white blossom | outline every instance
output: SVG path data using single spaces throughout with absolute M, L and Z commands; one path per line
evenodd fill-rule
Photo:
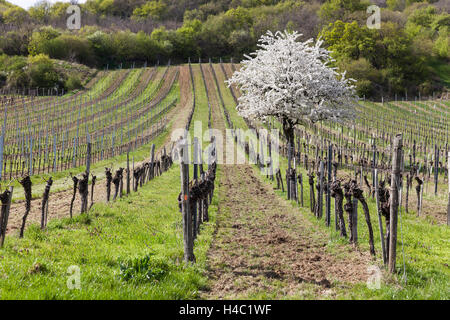
M 286 31 L 273 33 L 269 31 L 259 39 L 259 49 L 241 62 L 242 67 L 227 82 L 229 86 L 233 84 L 237 85 L 242 92 L 237 109 L 239 114 L 246 118 L 264 120 L 269 116 L 275 116 L 281 119 L 288 119 L 292 125 L 309 120 L 313 122 L 326 119 L 337 120 L 354 115 L 354 107 L 357 100 L 355 93 L 354 80 L 345 78 L 345 73 L 339 73 L 336 68 L 329 67 L 329 63 L 333 61 L 328 50 L 321 48 L 322 42 L 319 38 L 315 43 L 312 39 L 302 42 L 297 39 L 302 35 L 296 32 L 290 33 Z

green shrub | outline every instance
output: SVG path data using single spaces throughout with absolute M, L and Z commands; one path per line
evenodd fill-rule
M 439 36 L 436 40 L 434 44 L 433 50 L 436 55 L 440 58 L 445 59 L 450 59 L 449 39 L 450 33 L 446 30 L 449 30 L 447 28 L 443 28 L 443 30 L 439 32 Z
M 7 75 L 6 72 L 1 71 L 0 74 L 0 87 L 3 87 L 6 83 L 7 79 Z
M 171 267 L 168 263 L 160 258 L 155 258 L 153 253 L 149 253 L 143 257 L 130 259 L 124 262 L 120 263 L 120 277 L 125 281 L 145 282 L 150 281 L 159 281 L 163 279 L 170 271 Z
M 59 77 L 53 65 L 53 63 L 47 55 L 40 54 L 36 56 L 30 56 L 28 60 L 29 61 L 30 69 L 29 73 L 30 77 L 30 82 L 31 86 L 36 87 L 43 87 L 48 88 L 57 86 L 59 83 Z
M 70 75 L 66 81 L 65 82 L 65 89 L 68 91 L 79 89 L 83 88 L 81 81 L 78 75 Z

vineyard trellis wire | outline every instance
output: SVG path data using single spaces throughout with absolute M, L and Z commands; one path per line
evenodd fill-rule
M 297 128 L 296 133 L 297 148 L 289 147 L 284 143 L 280 144 L 281 152 L 285 157 L 294 159 L 294 166 L 286 174 L 287 189 L 289 198 L 303 204 L 302 178 L 294 169 L 303 165 L 311 174 L 319 173 L 317 196 L 317 200 L 312 207 L 315 215 L 321 218 L 322 204 L 326 205 L 326 224 L 330 223 L 330 198 L 332 194 L 331 180 L 337 181 L 337 169 L 343 169 L 354 172 L 354 176 L 349 182 L 349 193 L 353 198 L 349 203 L 347 212 L 352 222 L 355 217 L 354 202 L 360 199 L 358 192 L 365 185 L 369 188 L 368 196 L 378 196 L 378 173 L 381 173 L 381 181 L 389 181 L 389 174 L 392 163 L 392 149 L 390 145 L 393 139 L 393 133 L 401 128 L 407 128 L 404 138 L 405 153 L 401 157 L 408 156 L 410 161 L 403 162 L 401 174 L 420 179 L 418 175 L 423 175 L 421 181 L 427 182 L 434 172 L 435 191 L 440 180 L 448 179 L 448 167 L 444 166 L 445 160 L 448 166 L 448 140 L 444 133 L 448 132 L 448 125 L 439 119 L 435 128 L 425 117 L 406 117 L 401 120 L 384 121 L 376 129 L 372 126 L 376 121 L 376 109 L 365 101 L 364 108 L 368 104 L 367 110 L 371 110 L 367 117 L 358 119 L 351 125 L 347 124 L 321 123 L 308 125 L 304 128 Z M 162 94 L 155 98 L 153 103 L 145 99 L 136 104 L 147 105 L 134 114 L 127 115 L 126 120 L 116 121 L 119 127 L 147 116 L 152 108 L 165 99 L 175 85 L 178 74 L 169 74 L 168 66 L 154 91 L 158 91 L 164 86 L 166 95 Z M 122 195 L 123 179 L 130 180 L 123 174 L 133 172 L 130 179 L 134 179 L 133 190 L 142 185 L 142 181 L 158 168 L 158 164 L 152 160 L 147 166 L 115 172 L 114 176 L 112 171 L 110 181 L 113 185 L 116 197 Z M 99 153 L 96 147 L 103 146 L 103 134 L 101 139 L 93 137 L 93 162 L 110 157 L 130 150 L 130 144 L 119 144 L 115 149 L 103 150 Z M 258 164 L 262 168 L 271 168 L 270 161 L 270 156 L 255 151 L 255 146 L 245 143 L 239 135 L 235 133 L 234 138 Z M 93 112 L 88 117 L 84 117 L 85 121 L 103 112 L 107 114 L 124 104 L 120 97 L 126 96 L 127 92 L 135 92 L 134 88 L 130 89 L 110 100 L 110 106 L 106 102 L 104 108 L 98 107 L 98 113 Z M 12 136 L 19 145 L 16 150 L 33 150 L 36 138 L 42 131 L 36 128 L 37 136 Z M 215 71 L 210 60 L 209 65 L 228 127 L 235 128 L 225 105 Z M 52 138 L 48 139 L 50 143 L 37 143 L 38 148 L 48 149 L 50 154 L 56 145 L 57 153 L 70 140 L 62 134 L 57 139 L 57 143 L 51 144 Z M 189 69 L 193 93 L 193 102 L 186 126 L 188 131 L 194 113 L 196 101 L 192 68 L 189 62 Z M 118 139 L 116 128 L 112 126 L 105 126 L 101 129 L 109 134 L 110 141 Z M 146 128 L 143 121 L 134 126 L 131 131 L 125 131 L 125 136 L 140 132 Z M 134 83 L 138 82 L 143 72 L 137 72 L 126 77 Z M 280 181 L 284 189 L 281 173 L 267 171 L 267 175 Z M 81 165 L 88 152 L 80 145 L 80 157 L 76 165 Z M 356 223 L 352 223 L 350 230 L 353 240 L 357 241 L 357 234 Z M 336 227 L 341 231 L 345 226 L 339 220 L 339 212 L 335 212 Z M 21 131 L 27 129 L 28 119 L 25 117 L 19 121 Z M 255 129 L 257 137 L 265 137 L 258 128 L 246 119 L 247 124 Z M 79 106 L 84 106 L 86 111 L 90 107 L 95 107 L 94 103 L 87 102 L 83 103 L 81 98 Z M 166 107 L 162 106 L 159 113 L 151 114 L 160 120 L 161 112 L 166 112 Z M 417 104 L 423 112 L 428 112 L 427 104 Z M 208 90 L 203 72 L 206 64 L 200 67 L 206 90 Z M 315 190 L 314 176 L 312 176 L 312 194 L 315 198 Z M 208 100 L 209 116 L 209 126 L 211 126 L 211 105 Z M 65 163 L 61 168 L 70 168 L 70 156 Z M 35 153 L 25 153 L 22 159 L 27 159 Z M 197 219 L 193 217 L 192 229 L 198 225 Z M 232 87 L 229 89 L 236 103 L 237 99 Z M 88 135 L 82 135 L 79 140 L 85 143 Z M 378 119 L 390 120 L 387 113 Z M 277 127 L 277 123 L 273 120 L 268 127 Z M 49 155 L 46 163 L 50 163 L 55 156 Z M 80 114 L 79 108 L 74 108 L 73 115 Z M 372 171 L 372 185 L 367 177 Z M 150 137 L 146 142 L 145 138 L 140 142 L 144 144 L 153 139 Z M 436 112 L 430 112 L 431 117 L 437 118 Z M 57 113 L 54 107 L 45 109 Z M 383 206 L 386 201 L 380 201 L 381 211 Z M 434 148 L 434 156 L 428 153 Z M 423 187 L 420 187 L 420 196 L 422 197 Z M 74 117 L 69 119 L 67 123 L 73 122 Z M 424 133 L 431 128 L 430 135 Z M 260 139 L 256 147 L 261 144 L 263 139 Z M 222 62 L 221 69 L 226 74 Z M 326 199 L 319 202 L 325 194 Z M 106 122 L 113 117 L 103 119 Z M 155 131 L 157 137 L 161 131 Z M 148 79 L 153 76 L 147 73 Z M 297 196 L 300 190 L 301 199 Z M 28 168 L 24 164 L 20 168 Z M 170 103 L 177 103 L 174 99 Z M 65 127 L 63 122 L 60 127 Z M 6 128 L 1 131 L 6 133 Z M 148 96 L 154 96 L 150 92 Z M 387 107 L 381 110 L 387 111 Z
M 166 80 L 169 69 L 168 65 L 157 86 L 145 96 L 139 95 L 148 84 L 155 70 L 144 81 L 141 90 L 135 91 L 132 97 L 120 100 L 120 95 L 113 100 L 107 98 L 99 105 L 94 102 L 79 104 L 76 125 L 68 126 L 59 120 L 59 126 L 53 125 L 53 120 L 44 127 L 39 118 L 31 120 L 40 122 L 31 133 L 30 126 L 30 119 L 21 126 L 17 120 L 15 127 L 17 135 L 11 136 L 12 127 L 8 130 L 7 125 L 7 105 L 4 109 L 5 116 L 0 143 L 0 149 L 3 149 L 0 167 L 0 178 L 5 177 L 9 174 L 9 179 L 22 176 L 26 172 L 32 175 L 35 167 L 37 173 L 62 171 L 79 166 L 86 154 L 86 140 L 87 134 L 91 134 L 93 141 L 93 161 L 103 160 L 127 149 L 127 145 L 131 144 L 135 148 L 147 141 L 151 134 L 139 137 L 138 133 L 149 129 L 154 132 L 159 132 L 165 120 L 163 115 L 176 103 L 176 99 L 163 103 L 173 89 L 178 76 L 178 72 L 172 72 L 170 78 Z M 87 117 L 89 107 L 94 108 L 100 112 L 94 112 Z M 85 109 L 85 118 L 81 119 L 81 108 Z M 81 123 L 85 123 L 85 130 L 81 129 Z M 102 119 L 98 120 L 101 115 L 108 115 Z M 120 112 L 120 119 L 116 114 Z M 124 128 L 128 124 L 128 129 Z
M 331 195 L 330 188 L 330 181 L 337 182 L 336 173 L 338 168 L 354 171 L 356 175 L 347 182 L 348 196 L 352 196 L 361 201 L 370 230 L 370 217 L 362 195 L 362 187 L 365 183 L 369 190 L 368 196 L 377 197 L 377 213 L 385 212 L 385 208 L 402 207 L 402 198 L 392 197 L 398 199 L 397 204 L 387 206 L 390 193 L 384 187 L 385 181 L 390 181 L 393 162 L 393 149 L 390 145 L 394 139 L 392 133 L 399 129 L 398 123 L 393 122 L 388 131 L 386 126 L 380 133 L 377 129 L 377 136 L 384 142 L 382 147 L 377 150 L 376 139 L 371 139 L 369 146 L 366 141 L 376 136 L 365 132 L 370 132 L 370 128 L 363 118 L 361 128 L 356 131 L 354 123 L 350 128 L 355 133 L 351 140 L 344 136 L 343 124 L 328 123 L 328 128 L 324 127 L 323 123 L 308 125 L 302 129 L 297 128 L 296 132 L 297 150 L 288 146 L 282 138 L 281 153 L 285 157 L 294 159 L 294 166 L 304 164 L 305 169 L 310 172 L 311 207 L 317 216 L 322 217 L 317 211 L 317 206 L 323 205 L 314 201 L 314 177 L 313 172 L 317 169 L 319 174 L 317 191 L 319 200 L 325 191 L 328 197 L 341 192 L 337 190 Z M 421 162 L 416 160 L 422 153 L 427 154 L 427 145 L 430 151 L 430 140 L 421 141 L 422 136 L 417 129 L 417 142 L 413 139 L 414 133 L 412 128 L 406 136 L 406 143 L 402 145 L 409 153 L 401 152 L 401 165 L 398 172 L 398 177 L 391 182 L 391 190 L 394 183 L 402 188 L 402 181 L 406 175 L 410 182 L 414 177 L 418 182 L 422 181 L 418 176 L 423 173 L 423 180 L 428 180 L 434 172 L 434 191 L 437 195 L 439 175 L 443 176 L 443 180 L 449 179 L 448 124 L 437 121 L 437 128 L 445 133 L 441 140 L 436 133 L 431 135 L 434 146 L 434 154 Z M 298 196 L 297 181 L 303 189 L 301 173 L 297 177 L 295 171 L 288 171 L 285 176 L 289 187 L 289 180 L 294 180 L 292 191 L 288 189 L 288 198 L 299 201 Z M 355 202 L 350 200 L 347 205 L 352 241 L 357 241 L 356 218 L 357 216 Z M 341 230 L 341 235 L 345 237 L 345 227 L 338 211 L 339 203 L 335 204 L 335 211 L 336 230 Z M 255 157 L 256 152 L 251 145 L 244 141 L 238 136 L 238 141 L 249 156 Z M 261 168 L 270 168 L 270 160 L 265 164 L 263 154 L 256 154 L 257 165 Z M 392 263 L 396 257 L 390 259 L 384 256 L 387 252 L 382 240 L 382 254 L 386 264 L 390 260 L 390 270 L 393 271 Z M 261 135 L 255 125 L 247 120 L 248 127 L 256 130 L 257 139 Z M 373 236 L 369 230 L 370 251 L 374 254 Z M 378 172 L 385 173 L 385 178 L 381 177 L 382 188 L 378 188 L 379 177 Z M 284 189 L 281 175 L 278 171 L 276 175 L 278 183 Z M 329 203 L 327 198 L 327 214 L 325 222 L 329 225 Z M 343 128 L 339 135 L 329 129 L 329 128 Z M 268 124 L 269 129 L 277 126 L 276 121 L 272 120 Z M 230 91 L 236 104 L 239 103 L 231 86 Z M 372 172 L 372 186 L 368 181 L 367 172 Z M 410 118 L 405 121 L 405 128 L 410 119 L 414 124 L 416 120 Z M 379 197 L 380 193 L 388 194 L 388 198 Z M 387 224 L 392 215 L 385 215 Z M 445 146 L 437 145 L 438 141 L 445 142 Z M 385 238 L 380 224 L 381 239 Z M 447 220 L 450 215 L 450 203 L 447 212 Z M 301 202 L 303 207 L 303 193 L 301 189 Z M 417 193 L 420 197 L 420 209 L 422 200 L 422 194 Z M 359 132 L 361 141 L 355 140 Z M 409 158 L 409 162 L 405 163 L 406 153 Z M 411 184 L 409 183 L 406 190 L 407 195 Z M 423 123 L 417 128 L 426 128 Z M 388 231 L 393 223 L 389 223 L 387 227 Z M 446 165 L 439 159 L 445 159 Z M 270 172 L 272 180 L 275 176 Z M 328 179 L 323 178 L 328 173 Z M 222 72 L 226 73 L 222 65 Z M 406 209 L 408 200 L 406 195 Z M 381 214 L 378 221 L 381 223 Z M 419 188 L 423 193 L 423 187 Z

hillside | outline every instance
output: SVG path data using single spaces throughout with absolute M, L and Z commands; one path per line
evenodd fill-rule
M 11 3 L 10 3 L 5 0 L 0 0 L 0 13 L 1 13 L 7 10 L 8 9 L 15 7 L 16 6 Z
M 18 89 L 20 90 L 38 88 L 55 89 L 59 92 L 82 88 L 97 72 L 97 70 L 77 63 L 54 59 L 49 59 L 46 55 L 39 54 L 39 55 L 27 57 L 17 56 L 9 57 L 5 55 L 0 55 L 0 88 L 7 91 L 13 89 Z
M 185 63 L 188 58 L 209 57 L 216 61 L 220 59 L 240 61 L 244 54 L 256 51 L 258 39 L 268 31 L 287 30 L 303 33 L 303 39 L 322 37 L 325 47 L 332 51 L 336 66 L 358 81 L 356 85 L 360 96 L 370 97 L 381 100 L 381 96 L 407 95 L 412 96 L 427 96 L 443 90 L 448 84 L 446 66 L 450 61 L 449 37 L 450 21 L 448 0 L 433 1 L 418 0 L 405 2 L 394 0 L 310 0 L 306 1 L 226 0 L 210 1 L 198 0 L 190 1 L 168 0 L 147 1 L 139 0 L 88 0 L 81 8 L 83 17 L 81 30 L 66 30 L 66 10 L 68 3 L 56 3 L 52 5 L 44 1 L 26 11 L 17 10 L 3 15 L 3 26 L 6 31 L 0 37 L 0 51 L 8 55 L 29 55 L 44 54 L 52 58 L 75 62 L 98 68 L 114 68 L 135 63 L 141 65 L 159 62 Z M 371 29 L 366 26 L 368 18 L 367 8 L 373 2 L 381 7 L 381 29 Z
M 288 161 L 281 147 L 279 157 L 282 182 L 280 187 L 279 175 L 271 176 L 266 167 L 251 161 L 250 145 L 253 140 L 259 159 L 268 159 L 268 151 L 263 147 L 265 124 L 248 122 L 237 114 L 235 100 L 241 93 L 237 87 L 227 87 L 225 81 L 238 64 L 191 64 L 103 71 L 94 78 L 89 89 L 73 95 L 34 98 L 22 97 L 7 105 L 6 134 L 2 184 L 14 186 L 5 241 L 0 247 L 0 299 L 276 299 L 427 299 L 448 300 L 450 277 L 448 259 L 450 230 L 447 225 L 448 177 L 444 171 L 438 171 L 437 194 L 433 175 L 429 176 L 428 160 L 435 153 L 434 145 L 439 146 L 439 155 L 447 151 L 445 144 L 450 116 L 450 103 L 446 101 L 395 101 L 380 103 L 360 102 L 358 116 L 339 124 L 332 121 L 296 127 L 296 134 L 299 147 L 295 154 L 296 172 L 300 180 L 294 197 L 287 201 L 286 175 Z M 174 145 L 171 137 L 182 128 L 187 128 L 191 138 L 206 136 L 209 121 L 217 138 L 228 128 L 246 129 L 250 124 L 258 130 L 259 138 L 248 132 L 249 143 L 237 137 L 230 140 L 232 148 L 217 152 L 218 163 L 211 202 L 198 205 L 198 232 L 194 244 L 195 263 L 185 263 L 183 215 L 179 210 L 180 168 L 176 162 L 163 166 L 163 155 L 172 159 Z M 392 145 L 390 138 L 398 132 L 403 132 L 405 163 L 402 178 L 404 197 L 399 208 L 397 256 L 395 273 L 389 274 L 382 257 L 386 217 L 377 214 L 377 198 L 372 196 L 374 170 L 369 161 L 378 149 L 380 154 L 376 164 L 381 189 L 388 178 Z M 373 257 L 369 252 L 370 233 L 362 204 L 356 204 L 353 218 L 345 212 L 339 223 L 335 208 L 343 208 L 343 203 L 329 196 L 328 188 L 314 188 L 321 183 L 316 171 L 320 160 L 329 158 L 323 137 L 330 140 L 335 151 L 336 168 L 332 170 L 342 185 L 361 170 L 368 182 L 358 174 L 355 180 L 369 211 L 375 246 Z M 74 189 L 74 182 L 81 184 L 86 167 L 88 134 L 92 140 L 88 187 L 89 211 L 82 211 L 82 193 Z M 424 180 L 421 208 L 419 212 L 414 180 L 408 188 L 407 180 L 417 159 L 417 177 Z M 25 224 L 23 237 L 19 237 L 26 205 L 26 188 L 19 182 L 25 175 L 30 172 L 29 214 Z M 380 288 L 368 286 L 368 267 L 379 272 Z M 78 290 L 67 283 L 74 267 L 82 271 Z M 41 211 L 45 191 L 51 176 L 48 216 Z M 142 175 L 153 157 L 162 170 Z M 23 160 L 20 146 L 31 151 L 33 161 Z M 199 166 L 199 171 L 209 172 L 205 159 Z M 113 184 L 108 186 L 108 170 L 114 174 Z M 280 125 L 275 118 L 267 123 L 276 128 Z M 243 163 L 234 163 L 239 154 L 243 155 Z M 207 151 L 210 143 L 203 141 L 202 150 Z M 190 182 L 195 169 L 189 164 Z M 225 141 L 217 139 L 217 149 Z M 436 140 L 427 139 L 433 133 Z

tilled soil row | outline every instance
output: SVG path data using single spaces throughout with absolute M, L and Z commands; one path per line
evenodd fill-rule
M 149 69 L 143 74 L 144 81 L 140 82 L 138 88 L 134 90 L 126 100 L 106 110 L 101 111 L 95 114 L 83 119 L 82 123 L 102 116 L 108 112 L 112 112 L 117 108 L 127 103 L 136 98 L 149 82 L 154 78 L 156 73 Z M 158 91 L 151 101 L 150 107 L 154 107 L 156 105 L 169 93 L 173 79 L 176 74 L 175 68 L 171 68 L 167 74 L 171 74 L 171 81 L 166 76 L 160 80 L 164 81 Z M 117 122 L 110 124 L 103 128 L 90 133 L 95 140 L 101 132 L 107 135 L 111 134 L 114 128 L 118 128 L 124 125 L 127 121 L 127 118 L 118 123 Z M 81 145 L 86 144 L 87 136 L 81 136 L 79 143 Z M 134 114 L 131 120 L 132 121 L 143 114 L 142 109 L 139 114 Z M 77 126 L 77 122 L 75 122 L 65 128 L 68 130 Z M 42 168 L 42 172 L 48 171 L 52 169 L 52 167 L 44 166 Z M 58 150 L 63 146 L 63 142 L 59 142 L 55 145 Z M 13 172 L 13 177 L 17 177 L 18 174 Z M 85 108 L 89 104 L 82 104 Z M 8 156 L 5 155 L 5 164 Z M 59 126 L 54 129 L 58 131 Z M 18 155 L 15 155 L 17 161 Z M 37 139 L 36 133 L 34 136 Z
M 180 78 L 181 102 L 166 115 L 169 120 L 173 118 L 172 131 L 179 127 L 184 128 L 190 110 L 189 109 L 190 104 L 186 103 L 192 100 L 190 86 L 189 69 L 184 66 L 180 68 Z M 48 220 L 65 217 L 69 217 L 69 211 L 72 194 L 72 184 L 68 179 L 67 189 L 59 192 L 50 193 Z M 7 233 L 11 234 L 19 230 L 22 222 L 22 217 L 25 211 L 25 202 L 21 201 L 11 205 L 10 215 L 8 224 Z M 27 220 L 27 227 L 34 222 L 40 222 L 41 214 L 41 204 L 42 198 L 31 200 L 31 210 Z M 94 191 L 94 203 L 106 202 L 106 183 L 104 179 L 97 179 Z M 78 214 L 82 205 L 78 191 L 74 202 L 73 211 L 74 216 Z M 172 143 L 169 135 L 163 145 L 155 151 L 156 155 L 160 154 L 165 145 L 167 151 Z M 136 168 L 149 159 L 134 163 Z M 91 190 L 89 185 L 89 192 Z
M 260 293 L 275 298 L 282 298 L 286 296 L 301 297 L 309 297 L 312 293 L 317 299 L 321 294 L 332 295 L 336 286 L 343 286 L 364 281 L 368 278 L 367 267 L 370 257 L 365 253 L 356 252 L 349 245 L 339 246 L 332 249 L 328 247 L 329 236 L 314 225 L 296 208 L 276 195 L 272 188 L 261 179 L 250 165 L 222 165 L 219 186 L 219 206 L 216 229 L 212 245 L 208 253 L 208 275 L 211 279 L 209 290 L 202 292 L 203 298 L 211 299 L 244 298 Z M 212 106 L 213 129 L 225 130 L 224 119 L 214 85 L 214 81 L 210 70 L 205 67 L 205 76 Z
M 51 102 L 55 101 L 59 105 L 69 103 L 76 100 L 76 98 L 86 92 L 86 90 L 79 90 L 76 94 L 66 97 L 65 97 L 58 101 L 55 98 L 46 103 L 45 101 L 39 101 L 39 103 L 32 106 L 34 110 L 38 110 L 40 112 L 38 114 L 32 115 L 26 119 L 23 119 L 19 121 L 20 126 L 23 127 L 24 121 L 31 121 L 32 124 L 39 119 L 39 114 L 45 114 L 49 111 L 53 110 L 55 106 Z M 122 82 L 130 72 L 129 70 L 123 70 L 113 79 L 113 83 L 98 97 L 86 103 L 82 103 L 82 107 L 86 107 L 98 102 L 104 99 L 115 91 Z M 15 130 L 15 124 L 13 123 L 6 128 Z M 15 112 L 24 112 L 23 105 L 22 104 L 20 109 L 15 110 Z M 41 110 L 41 105 L 43 107 Z M 14 139 L 11 143 L 15 141 Z
M 151 79 L 156 72 L 153 72 L 149 69 L 144 72 L 141 76 L 144 80 L 140 81 L 136 87 L 129 95 L 126 99 L 112 106 L 105 110 L 102 110 L 94 114 L 90 114 L 89 116 L 80 118 L 81 123 L 75 122 L 67 124 L 67 123 L 57 125 L 52 129 L 56 132 L 59 132 L 63 129 L 67 131 L 73 130 L 78 126 L 90 121 L 93 119 L 97 119 L 114 110 L 128 103 L 137 97 L 142 91 L 144 85 L 149 83 Z M 125 76 L 129 74 L 127 71 L 118 81 L 114 82 L 114 85 L 110 87 L 99 97 L 91 101 L 86 102 L 81 104 L 80 109 L 84 109 L 102 100 L 114 92 L 126 78 Z M 44 134 L 44 131 L 40 132 L 38 131 L 33 133 L 33 138 L 37 139 L 40 134 Z M 18 143 L 17 139 L 13 137 L 13 140 L 7 141 L 10 143 Z M 57 149 L 61 146 L 62 142 L 57 143 Z M 36 120 L 38 116 L 35 116 L 36 119 L 30 119 L 32 120 Z M 105 95 L 105 92 L 109 92 L 109 93 Z
M 14 103 L 10 104 L 10 103 L 7 104 L 8 108 L 12 109 L 16 109 L 22 112 L 24 107 L 30 107 L 31 104 L 35 107 L 45 103 L 51 103 L 57 100 L 57 97 L 53 96 L 48 97 L 41 99 L 36 99 L 32 96 L 22 98 L 16 98 Z M 85 90 L 79 90 L 74 94 L 69 97 L 65 98 L 60 101 L 65 102 L 85 92 L 86 89 L 89 89 L 104 76 L 104 71 L 98 71 L 94 77 L 89 80 L 87 84 L 83 85 Z M 3 97 L 0 96 L 0 104 L 3 108 Z M 2 112 L 5 109 L 1 108 Z M 38 101 L 37 103 L 36 105 L 36 101 Z

